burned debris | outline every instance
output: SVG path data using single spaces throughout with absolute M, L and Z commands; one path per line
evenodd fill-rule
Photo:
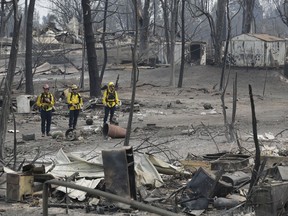
M 68 115 L 65 100 L 65 92 L 69 86 L 57 83 L 54 88 L 57 105 L 52 124 L 51 137 L 45 137 L 47 148 L 43 151 L 44 140 L 40 139 L 37 131 L 26 130 L 20 125 L 28 125 L 33 127 L 40 122 L 37 110 L 30 109 L 34 101 L 34 96 L 25 96 L 22 105 L 29 109 L 22 112 L 16 98 L 12 100 L 16 118 L 22 117 L 15 129 L 9 128 L 11 135 L 19 134 L 17 142 L 17 166 L 11 170 L 7 167 L 13 166 L 14 149 L 7 149 L 8 161 L 2 162 L 2 173 L 3 187 L 5 191 L 5 200 L 11 202 L 24 202 L 41 209 L 41 214 L 48 215 L 52 207 L 64 209 L 68 212 L 77 208 L 79 212 L 98 214 L 111 214 L 124 213 L 136 215 L 140 215 L 139 210 L 160 215 L 276 215 L 285 215 L 288 198 L 282 191 L 286 191 L 287 183 L 287 151 L 269 144 L 283 139 L 284 131 L 280 134 L 266 133 L 257 136 L 260 142 L 260 166 L 255 179 L 257 180 L 249 190 L 252 179 L 255 151 L 251 146 L 254 136 L 250 134 L 240 137 L 240 141 L 244 140 L 249 143 L 250 148 L 242 147 L 241 143 L 223 151 L 223 140 L 216 138 L 224 136 L 225 132 L 223 128 L 205 123 L 200 119 L 199 123 L 185 122 L 187 117 L 181 118 L 184 123 L 175 126 L 172 121 L 168 122 L 164 118 L 175 115 L 183 109 L 187 112 L 193 112 L 202 117 L 216 118 L 222 108 L 214 102 L 206 102 L 206 97 L 212 92 L 203 92 L 205 99 L 190 109 L 187 100 L 194 100 L 198 95 L 191 97 L 192 88 L 175 92 L 169 89 L 161 90 L 155 85 L 150 88 L 156 88 L 162 96 L 186 94 L 184 98 L 159 101 L 146 103 L 143 99 L 135 102 L 133 111 L 135 115 L 134 120 L 136 125 L 133 131 L 133 146 L 125 147 L 120 147 L 126 134 L 124 117 L 130 110 L 130 101 L 126 99 L 121 100 L 121 106 L 117 107 L 116 116 L 117 124 L 102 124 L 103 106 L 99 98 L 88 98 L 85 94 L 85 89 L 82 89 L 84 104 L 80 117 L 82 122 L 76 130 L 67 130 Z M 187 156 L 184 160 L 178 153 L 181 138 L 189 145 L 198 148 L 198 141 L 202 140 L 209 149 L 206 154 L 197 154 L 190 149 L 186 151 Z M 24 150 L 23 145 L 30 146 L 29 158 Z M 86 147 L 87 142 L 93 142 L 94 146 Z M 35 147 L 36 143 L 39 150 L 36 154 Z M 153 116 L 147 121 L 147 115 Z
M 157 145 L 152 145 L 147 138 L 145 143 L 134 147 L 116 148 L 99 152 L 77 152 L 65 153 L 62 149 L 54 155 L 49 156 L 52 160 L 52 164 L 46 163 L 41 166 L 30 163 L 24 166 L 21 171 L 15 172 L 3 166 L 3 172 L 7 173 L 6 198 L 10 202 L 38 199 L 43 199 L 43 215 L 48 215 L 49 207 L 54 207 L 70 209 L 78 209 L 86 213 L 111 214 L 122 212 L 133 212 L 137 209 L 161 215 L 213 215 L 217 214 L 230 215 L 232 211 L 234 215 L 277 215 L 285 210 L 285 204 L 288 198 L 284 194 L 280 196 L 287 186 L 286 163 L 281 156 L 261 156 L 261 163 L 266 162 L 257 185 L 252 188 L 252 196 L 248 195 L 251 178 L 251 172 L 253 165 L 253 155 L 228 152 L 223 152 L 198 156 L 190 155 L 183 161 L 166 162 L 154 155 L 140 153 L 141 148 L 150 152 Z M 156 147 L 165 151 L 165 143 L 161 143 Z M 195 132 L 201 129 L 194 128 Z

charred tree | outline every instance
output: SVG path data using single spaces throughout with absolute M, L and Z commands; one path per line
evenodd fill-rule
M 175 85 L 175 51 L 176 37 L 178 18 L 178 12 L 179 0 L 175 0 L 174 2 L 173 0 L 171 11 L 171 28 L 170 32 L 171 44 L 170 60 L 171 65 L 170 80 L 169 85 L 174 87 Z
M 169 34 L 170 30 L 169 25 L 169 2 L 168 4 L 167 0 L 160 0 L 163 12 L 164 25 L 165 41 L 166 48 L 167 62 L 170 63 L 170 55 L 171 51 L 170 40 Z
M 14 77 L 16 67 L 18 50 L 19 40 L 21 21 L 21 17 L 18 16 L 18 4 L 17 0 L 13 0 L 14 21 L 13 36 L 11 49 L 8 66 L 6 79 L 4 85 L 3 101 L 1 114 L 0 115 L 0 159 L 4 159 L 4 145 L 6 137 L 7 125 L 7 124 L 9 117 L 11 101 L 11 89 Z
M 255 2 L 255 0 L 244 0 L 243 3 L 243 13 L 242 28 L 242 32 L 243 34 L 247 33 L 251 33 L 253 20 L 253 13 Z
M 100 84 L 102 83 L 104 74 L 106 68 L 107 62 L 107 48 L 105 38 L 106 34 L 107 20 L 108 1 L 109 0 L 105 0 L 104 10 L 103 25 L 103 32 L 101 37 L 101 41 L 103 48 L 103 52 L 104 56 L 103 63 L 101 70 L 100 79 Z
M 229 1 L 227 1 L 227 8 L 226 6 L 227 14 L 226 12 L 227 16 L 228 25 L 227 36 L 225 46 L 224 55 L 222 65 L 222 71 L 220 81 L 220 90 L 223 90 L 224 80 L 225 82 L 225 77 L 226 61 L 228 52 L 229 44 L 231 37 L 231 21 L 229 13 Z
M 275 5 L 276 5 L 277 10 L 283 23 L 288 27 L 288 0 L 283 0 L 285 1 L 281 4 L 276 2 L 276 0 L 273 0 Z
M 140 58 L 145 61 L 149 55 L 148 56 L 149 40 L 149 33 L 150 15 L 149 9 L 150 7 L 150 0 L 145 0 L 143 10 L 139 1 L 138 3 L 137 1 L 138 7 L 138 14 L 139 30 L 140 32 L 139 37 L 140 35 L 139 54 Z
M 155 37 L 156 33 L 156 19 L 158 10 L 156 2 L 156 0 L 153 0 L 153 17 L 154 15 L 153 24 L 153 34 Z
M 0 37 L 4 37 L 5 35 L 5 31 L 8 20 L 9 20 L 13 13 L 13 3 L 12 5 L 11 1 L 1 0 L 1 4 L 0 21 Z
M 178 88 L 181 88 L 182 86 L 184 73 L 185 57 L 185 1 L 187 0 L 182 0 L 181 17 L 181 27 L 182 25 L 181 33 L 182 31 L 181 36 L 182 37 L 181 40 L 182 44 L 181 51 L 181 62 L 179 78 L 178 83 Z
M 214 39 L 214 46 L 215 53 L 214 55 L 216 65 L 221 63 L 221 58 L 222 42 L 225 38 L 225 33 L 224 33 L 226 30 L 225 22 L 226 18 L 226 6 L 227 0 L 218 0 L 217 2 L 216 21 L 216 25 Z
M 261 152 L 257 133 L 257 122 L 255 108 L 252 90 L 252 87 L 253 86 L 249 85 L 249 93 L 251 105 L 252 118 L 252 122 L 253 136 L 255 147 L 255 157 L 253 170 L 251 178 L 251 180 L 247 197 L 250 199 L 251 194 L 253 186 L 255 186 L 257 183 L 259 179 L 259 172 L 261 164 L 261 158 L 260 160 Z
M 33 80 L 32 67 L 32 41 L 33 21 L 33 16 L 35 5 L 35 0 L 30 0 L 27 16 L 26 31 L 26 43 L 25 62 L 25 76 L 26 80 L 25 87 L 25 93 L 28 94 L 34 94 Z
M 135 18 L 136 22 L 135 23 L 135 35 L 134 46 L 132 49 L 132 62 L 133 66 L 132 71 L 132 93 L 131 98 L 130 109 L 127 127 L 126 132 L 125 140 L 124 142 L 124 146 L 129 146 L 130 137 L 132 125 L 133 115 L 134 110 L 134 106 L 136 91 L 136 83 L 137 65 L 137 61 L 136 56 L 137 58 L 136 52 L 137 54 L 138 36 L 138 21 L 137 23 L 138 17 L 137 10 L 138 6 L 137 4 L 137 0 L 132 0 L 134 6 Z
M 89 75 L 90 95 L 90 97 L 100 97 L 101 95 L 101 91 L 99 73 L 98 68 L 96 51 L 95 46 L 95 42 L 92 24 L 91 11 L 91 1 L 89 0 L 81 0 L 83 12 L 84 28 L 84 34 L 86 43 L 87 53 L 88 65 Z
M 229 124 L 227 117 L 225 102 L 225 97 L 227 86 L 229 81 L 230 69 L 231 69 L 229 66 L 229 73 L 227 81 L 225 87 L 223 87 L 225 79 L 226 61 L 227 56 L 228 52 L 228 49 L 231 37 L 231 20 L 235 17 L 238 12 L 231 18 L 230 15 L 229 5 L 229 1 L 228 0 L 226 5 L 227 25 L 228 27 L 227 32 L 227 36 L 225 46 L 224 55 L 222 65 L 222 70 L 220 84 L 220 89 L 222 92 L 221 96 L 222 106 L 222 110 L 224 119 L 225 129 L 226 127 L 225 135 L 227 139 L 228 142 L 232 142 L 236 141 L 238 142 L 237 138 L 237 134 L 235 128 L 236 113 L 237 103 L 237 73 L 236 73 L 234 82 L 233 83 L 233 104 L 231 121 Z
M 227 0 L 217 0 L 216 5 L 216 18 L 214 18 L 210 12 L 209 7 L 209 3 L 205 1 L 201 1 L 201 3 L 195 4 L 193 4 L 193 6 L 197 12 L 195 17 L 205 16 L 207 19 L 209 24 L 211 35 L 212 44 L 214 49 L 214 60 L 215 64 L 220 65 L 221 63 L 221 56 L 222 42 L 225 38 L 226 28 L 226 4 Z

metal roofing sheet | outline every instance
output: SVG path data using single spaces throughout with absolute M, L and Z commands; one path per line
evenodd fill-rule
M 272 35 L 264 34 L 246 34 L 252 37 L 254 37 L 261 40 L 270 42 L 275 41 L 285 41 L 285 39 L 277 37 Z

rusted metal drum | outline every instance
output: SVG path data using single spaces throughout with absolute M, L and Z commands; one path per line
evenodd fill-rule
M 103 129 L 103 134 L 104 136 L 108 136 L 112 138 L 125 138 L 126 134 L 126 129 L 116 125 L 110 124 L 106 124 L 108 123 L 104 124 Z

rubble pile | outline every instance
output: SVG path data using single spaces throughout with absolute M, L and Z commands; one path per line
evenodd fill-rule
M 236 215 L 278 215 L 280 210 L 283 211 L 283 203 L 287 202 L 288 198 L 284 192 L 283 196 L 281 192 L 286 190 L 288 180 L 286 162 L 281 156 L 262 156 L 263 161 L 266 161 L 266 167 L 259 177 L 258 184 L 252 187 L 252 192 L 248 191 L 251 180 L 251 172 L 253 164 L 253 158 L 249 155 L 226 153 L 209 154 L 195 157 L 190 155 L 184 160 L 180 161 L 175 165 L 166 162 L 153 155 L 134 153 L 131 147 L 123 148 L 90 153 L 78 152 L 66 153 L 61 149 L 54 156 L 50 165 L 37 166 L 32 164 L 24 165 L 21 172 L 15 172 L 6 167 L 1 170 L 7 174 L 6 200 L 10 202 L 26 201 L 30 203 L 41 205 L 42 199 L 47 200 L 47 205 L 43 205 L 43 212 L 51 207 L 57 207 L 71 209 L 79 208 L 83 211 L 99 214 L 110 214 L 122 212 L 134 212 L 138 209 L 162 215 L 184 214 L 189 215 L 228 215 L 232 213 Z M 103 191 L 104 195 L 95 195 L 90 191 Z M 50 185 L 46 189 L 49 193 L 43 191 L 43 185 Z M 117 195 L 111 198 L 109 194 Z M 162 214 L 162 210 L 167 212 Z

